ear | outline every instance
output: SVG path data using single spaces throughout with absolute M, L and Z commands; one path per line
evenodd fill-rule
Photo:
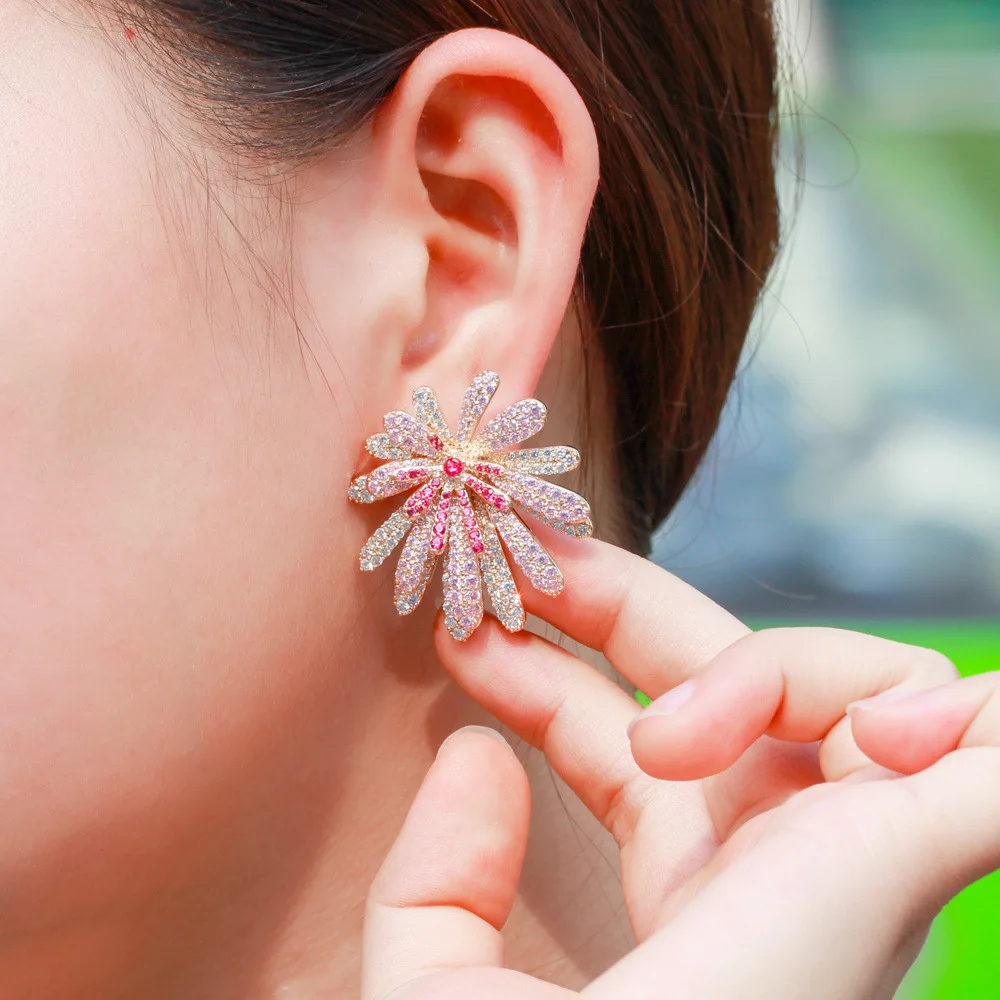
M 399 404 L 406 405 L 413 386 L 429 383 L 452 413 L 472 376 L 487 368 L 501 373 L 503 397 L 518 398 L 532 394 L 564 318 L 574 286 L 584 234 L 598 180 L 598 149 L 592 121 L 580 95 L 559 67 L 530 43 L 509 34 L 489 29 L 467 29 L 444 36 L 425 48 L 404 74 L 374 122 L 369 159 L 382 191 L 380 210 L 393 216 L 393 231 L 404 231 L 426 249 L 426 271 L 421 276 L 412 269 L 402 279 L 422 283 L 409 291 L 417 304 L 407 333 L 398 343 Z

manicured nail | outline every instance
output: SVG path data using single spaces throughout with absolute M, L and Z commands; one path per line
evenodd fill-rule
M 877 695 L 849 703 L 846 708 L 846 714 L 851 717 L 856 709 L 863 709 L 878 708 L 895 702 L 905 700 L 921 692 L 910 689 L 895 688 L 887 690 Z
M 694 692 L 694 684 L 693 679 L 688 679 L 665 693 L 645 707 L 632 721 L 626 730 L 630 734 L 637 722 L 650 718 L 670 715 L 691 699 Z
M 469 733 L 478 733 L 492 738 L 499 742 L 509 749 L 512 749 L 507 741 L 500 732 L 492 728 L 476 725 L 470 725 L 459 729 L 449 735 L 441 744 L 438 750 L 438 756 L 446 744 L 457 736 Z

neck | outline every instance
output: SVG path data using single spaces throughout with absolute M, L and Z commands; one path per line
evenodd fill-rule
M 143 859 L 148 869 L 127 903 L 12 939 L 0 939 L 0 999 L 79 1000 L 124 998 L 206 1000 L 304 1000 L 357 997 L 362 916 L 368 888 L 443 737 L 465 724 L 497 724 L 447 680 L 430 647 L 430 608 L 420 620 L 393 621 L 375 641 L 358 650 L 355 670 L 331 670 L 328 690 L 290 719 L 233 791 L 233 799 L 199 816 L 199 828 L 184 830 L 171 852 Z M 629 944 L 629 932 L 622 916 L 614 857 L 605 836 L 549 771 L 540 754 L 523 754 L 533 785 L 533 827 L 522 890 L 507 930 L 509 964 L 575 989 L 602 970 Z

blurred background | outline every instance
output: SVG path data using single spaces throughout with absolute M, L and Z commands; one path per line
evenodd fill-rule
M 789 58 L 785 115 L 790 136 L 784 165 L 788 243 L 765 299 L 721 430 L 702 472 L 658 537 L 656 559 L 753 625 L 837 624 L 942 649 L 966 673 L 1000 668 L 1000 0 L 782 0 L 782 19 Z M 1000 999 L 1000 878 L 998 874 L 967 890 L 946 909 L 900 995 L 905 1000 Z M 792 134 L 801 136 L 805 160 L 797 163 Z

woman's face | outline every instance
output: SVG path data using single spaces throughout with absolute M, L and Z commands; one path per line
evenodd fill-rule
M 172 869 L 221 863 L 223 833 L 276 785 L 299 744 L 337 728 L 337 712 L 352 696 L 337 690 L 336 664 L 363 655 L 351 638 L 361 598 L 347 585 L 364 527 L 345 511 L 343 495 L 362 438 L 363 383 L 351 379 L 371 361 L 362 335 L 377 297 L 346 293 L 366 286 L 335 246 L 352 246 L 353 212 L 299 213 L 299 227 L 323 224 L 332 230 L 329 269 L 312 290 L 336 317 L 323 339 L 301 315 L 306 347 L 268 279 L 286 266 L 277 195 L 258 185 L 228 183 L 210 148 L 167 142 L 172 112 L 128 50 L 138 42 L 97 30 L 77 3 L 48 13 L 30 0 L 7 0 L 0 8 L 0 816 L 1 932 L 15 928 L 28 899 L 34 919 L 75 907 L 112 908 L 157 877 L 156 858 L 170 852 Z M 360 200 L 350 170 L 342 178 L 344 207 Z
M 358 548 L 387 511 L 352 508 L 345 496 L 366 436 L 421 383 L 438 386 L 445 412 L 454 413 L 469 376 L 487 366 L 505 373 L 499 406 L 533 392 L 548 361 L 544 396 L 566 423 L 551 420 L 538 444 L 569 442 L 580 380 L 564 319 L 597 180 L 597 143 L 589 113 L 568 78 L 538 50 L 506 33 L 452 33 L 426 47 L 407 69 L 374 124 L 293 175 L 250 164 L 207 141 L 163 81 L 156 48 L 140 31 L 98 17 L 82 0 L 5 0 L 0 6 L 0 939 L 34 930 L 124 923 L 175 905 L 175 923 L 242 893 L 246 912 L 280 912 L 331 834 L 353 802 L 373 851 L 370 790 L 388 745 L 414 748 L 395 762 L 415 775 L 449 717 L 438 697 L 430 640 L 431 600 L 410 618 L 396 617 L 384 574 L 359 574 Z

